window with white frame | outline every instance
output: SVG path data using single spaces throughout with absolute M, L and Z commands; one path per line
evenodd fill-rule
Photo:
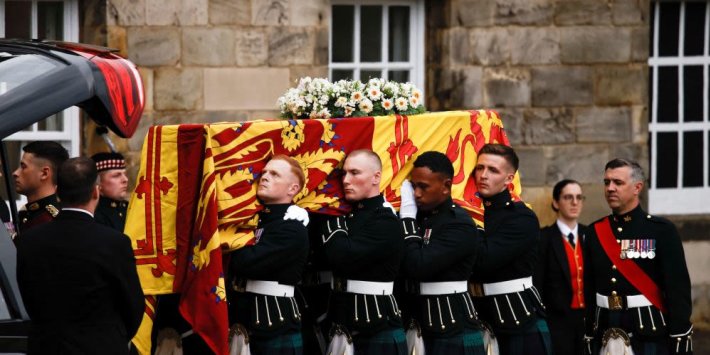
M 710 213 L 710 205 L 706 202 L 710 194 L 710 123 L 708 115 L 710 96 L 710 4 L 706 2 L 677 1 L 669 2 L 652 2 L 651 11 L 651 43 L 649 63 L 651 107 L 649 129 L 650 163 L 649 209 L 651 213 L 666 214 L 683 214 Z
M 333 0 L 331 11 L 329 75 L 332 81 L 343 79 L 358 79 L 364 82 L 371 78 L 384 78 L 400 82 L 412 82 L 420 88 L 424 89 L 424 0 L 400 1 L 349 1 Z
M 0 0 L 0 38 L 36 39 L 51 39 L 78 42 L 79 27 L 78 22 L 78 0 Z M 12 170 L 18 166 L 21 153 L 21 147 L 31 141 L 42 140 L 57 141 L 69 150 L 70 156 L 77 156 L 79 152 L 80 129 L 79 118 L 79 109 L 74 106 L 30 126 L 4 139 L 8 150 L 8 164 Z

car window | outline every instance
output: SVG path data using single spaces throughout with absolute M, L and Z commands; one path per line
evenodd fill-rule
M 0 294 L 0 320 L 7 320 L 12 319 L 12 317 L 5 297 L 5 293 L 4 288 Z M 5 287 L 5 283 L 0 283 L 0 286 Z
M 0 52 L 0 95 L 10 91 L 33 79 L 45 74 L 50 71 L 62 65 L 62 63 L 49 58 L 34 54 L 12 55 L 6 52 Z

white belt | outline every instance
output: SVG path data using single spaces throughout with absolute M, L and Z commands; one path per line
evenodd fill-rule
M 288 285 L 279 284 L 278 282 L 274 281 L 251 280 L 247 280 L 246 283 L 245 291 L 258 294 L 265 295 L 280 297 L 294 297 L 294 286 Z
M 483 290 L 485 295 L 488 296 L 498 295 L 512 293 L 521 292 L 528 288 L 531 288 L 533 285 L 532 281 L 532 277 L 523 278 L 499 282 L 486 284 L 483 284 Z
M 393 292 L 393 282 L 374 282 L 370 281 L 350 280 L 345 280 L 346 283 L 344 291 L 350 293 L 364 294 L 371 295 L 391 295 Z M 331 282 L 332 289 L 336 289 L 333 285 Z
M 623 305 L 626 308 L 637 308 L 641 307 L 652 306 L 652 303 L 642 294 L 638 295 L 624 296 L 605 296 L 598 293 L 596 295 L 596 303 L 598 307 L 609 309 L 622 309 L 622 305 L 614 299 L 616 297 L 621 299 L 625 299 L 625 305 Z
M 424 282 L 420 283 L 420 295 L 441 295 L 459 293 L 463 293 L 467 292 L 467 281 L 450 281 L 446 282 Z

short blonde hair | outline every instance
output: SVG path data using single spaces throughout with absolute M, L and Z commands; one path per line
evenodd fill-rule
M 272 157 L 271 160 L 280 160 L 286 162 L 291 167 L 291 171 L 297 178 L 299 183 L 299 187 L 303 190 L 305 183 L 305 175 L 303 170 L 301 166 L 297 160 L 291 157 L 287 156 L 283 154 L 279 154 Z

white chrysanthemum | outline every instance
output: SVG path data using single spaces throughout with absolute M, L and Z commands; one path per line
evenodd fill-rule
M 334 104 L 335 107 L 344 107 L 348 102 L 347 98 L 343 96 L 339 96 Z
M 345 109 L 344 116 L 346 117 L 350 117 L 354 111 L 354 108 L 350 106 L 346 106 Z
M 381 104 L 383 109 L 386 110 L 392 110 L 394 106 L 394 104 L 392 100 L 390 99 L 384 99 Z
M 400 85 L 400 91 L 402 96 L 410 96 L 411 94 L 412 88 L 412 84 L 408 82 Z
M 384 79 L 378 78 L 372 78 L 368 81 L 367 85 L 370 87 L 376 87 L 380 88 L 382 86 L 383 80 Z
M 413 96 L 409 97 L 409 105 L 413 108 L 417 108 L 419 105 L 419 99 Z
M 382 96 L 382 92 L 380 91 L 379 87 L 369 87 L 367 92 L 368 96 L 371 100 L 376 101 L 380 100 Z
M 371 101 L 369 99 L 365 98 L 359 103 L 359 109 L 365 113 L 370 113 L 373 109 L 373 105 Z
M 350 97 L 352 102 L 357 103 L 358 103 L 365 98 L 362 92 L 360 91 L 353 91 Z
M 407 110 L 408 106 L 408 102 L 406 98 L 402 97 L 400 97 L 395 100 L 395 105 L 398 111 L 403 111 Z
M 389 97 L 396 97 L 400 95 L 400 92 L 399 85 L 393 82 L 387 82 L 383 87 L 382 91 L 386 93 Z

